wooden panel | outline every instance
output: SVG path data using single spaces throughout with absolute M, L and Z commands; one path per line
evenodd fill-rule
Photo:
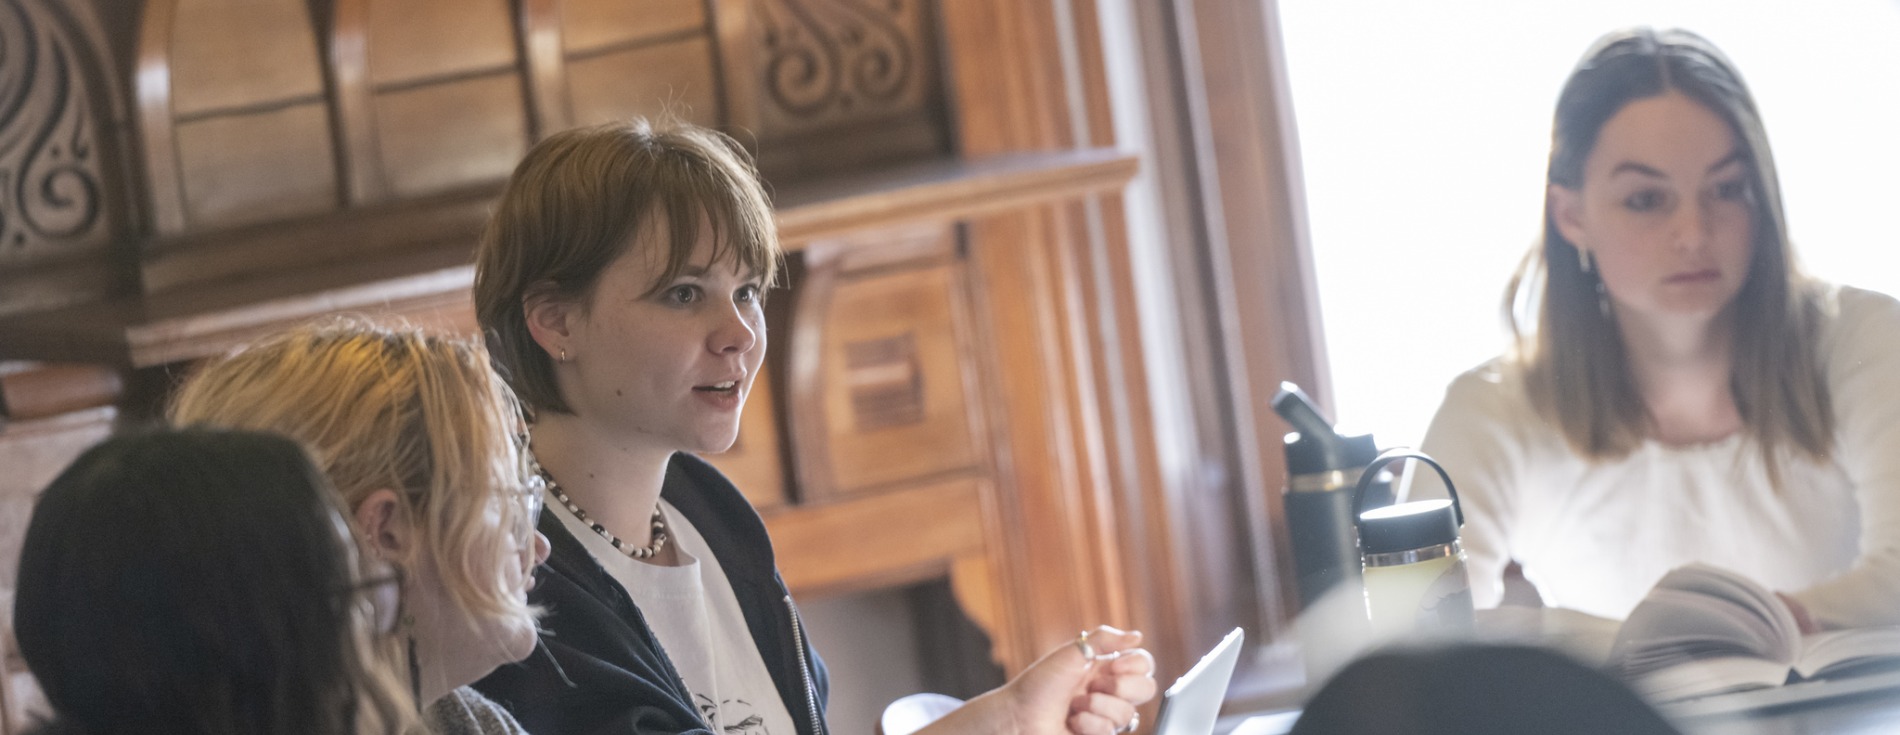
M 124 283 L 111 275 L 112 242 L 125 220 L 121 173 L 129 162 L 119 159 L 112 93 L 118 89 L 97 60 L 98 29 L 86 21 L 75 22 L 60 4 L 40 2 L 0 3 L 0 313 L 45 309 L 103 297 Z
M 183 242 L 154 262 L 147 277 L 166 285 L 166 293 L 71 307 L 39 316 L 0 316 L 0 359 L 90 361 L 147 366 L 217 353 L 257 333 L 287 327 L 318 315 L 383 305 L 385 312 L 402 313 L 412 305 L 433 306 L 455 298 L 465 303 L 472 273 L 468 255 L 493 191 L 477 190 L 425 201 L 315 217 L 281 227 L 246 229 Z M 782 242 L 790 249 L 856 229 L 912 222 L 942 222 L 967 213 L 996 211 L 1121 187 L 1136 170 L 1135 156 L 1111 150 L 1084 150 L 1008 157 L 993 161 L 947 162 L 934 166 L 780 187 L 777 214 Z M 192 274 L 222 269 L 222 257 L 239 258 L 252 247 L 272 254 L 271 263 L 293 258 L 301 267 L 266 272 L 232 270 L 218 279 L 200 279 Z M 340 259 L 297 255 L 325 250 L 358 254 Z M 855 247 L 878 247 L 881 241 L 869 240 Z
M 395 195 L 411 197 L 469 185 L 503 181 L 526 150 L 528 135 L 521 79 L 512 72 L 377 94 L 374 103 L 381 163 Z
M 704 37 L 677 41 L 580 58 L 570 58 L 566 67 L 574 124 L 587 125 L 641 115 L 650 117 L 670 113 L 681 119 L 703 125 L 716 125 L 719 120 L 719 104 L 711 45 Z
M 970 419 L 959 333 L 961 304 L 960 283 L 953 265 L 940 266 L 845 280 L 838 285 L 825 315 L 824 406 L 832 480 L 838 493 L 860 491 L 894 482 L 974 467 L 979 457 Z
M 8 423 L 47 418 L 86 409 L 112 405 L 118 401 L 124 389 L 124 380 L 118 371 L 99 365 L 75 364 L 40 365 L 28 363 L 0 363 L 0 430 Z
M 562 12 L 562 31 L 565 48 L 571 52 L 581 52 L 639 42 L 661 36 L 707 30 L 704 0 L 565 0 Z
M 148 318 L 183 313 L 178 309 L 159 306 L 166 293 L 195 286 L 217 292 L 234 291 L 233 282 L 251 282 L 290 275 L 307 290 L 349 285 L 347 281 L 327 278 L 309 269 L 343 262 L 380 263 L 381 268 L 355 271 L 356 277 L 374 281 L 411 275 L 420 271 L 404 272 L 404 261 L 391 255 L 425 249 L 447 249 L 439 261 L 406 264 L 426 271 L 441 262 L 464 261 L 488 219 L 491 203 L 488 196 L 457 196 L 349 209 L 300 220 L 293 226 L 266 226 L 158 241 L 151 246 L 140 271 L 147 294 Z M 222 303 L 242 305 L 241 293 L 233 293 L 236 298 Z
M 338 200 L 335 160 L 329 135 L 328 114 L 321 104 L 308 104 L 252 114 L 220 116 L 179 124 L 175 131 L 187 215 L 192 227 L 199 229 L 230 226 L 316 213 L 334 209 Z
M 317 38 L 308 8 L 302 0 L 179 0 L 176 5 L 170 52 L 173 114 L 186 117 L 212 110 L 234 108 L 297 99 L 314 99 L 324 92 Z
M 930 2 L 857 3 L 852 0 L 757 0 L 750 4 L 752 41 L 759 51 L 752 72 L 762 80 L 759 124 L 767 136 L 777 138 L 834 127 L 841 121 L 887 117 L 894 111 L 917 109 L 929 103 L 936 89 L 937 63 L 931 40 Z
M 368 8 L 368 70 L 371 87 L 512 67 L 517 56 L 515 33 L 508 0 L 370 0 Z
M 981 553 L 984 541 L 980 495 L 988 485 L 979 479 L 961 478 L 845 502 L 792 509 L 766 515 L 765 521 L 777 552 L 777 561 L 788 587 L 797 595 L 832 593 L 889 586 L 943 575 L 957 559 Z
M 812 172 L 850 170 L 946 152 L 950 128 L 942 113 L 940 74 L 934 21 L 939 3 L 922 1 L 865 3 L 857 0 L 756 0 L 748 3 L 722 3 L 717 22 L 732 127 L 755 132 L 760 140 L 760 168 L 769 175 L 808 175 Z M 725 6 L 744 6 L 744 14 Z
M 736 442 L 727 452 L 703 456 L 731 480 L 755 508 L 765 511 L 784 506 L 789 502 L 778 423 L 775 414 L 775 391 L 772 374 L 767 366 L 755 379 L 742 416 L 740 432 Z

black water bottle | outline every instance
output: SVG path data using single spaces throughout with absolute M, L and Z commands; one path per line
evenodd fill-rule
M 1288 478 L 1283 498 L 1302 610 L 1309 609 L 1344 582 L 1358 588 L 1361 580 L 1361 556 L 1358 542 L 1354 492 L 1367 465 L 1380 454 L 1372 435 L 1341 436 L 1294 383 L 1283 382 L 1271 405 L 1296 431 L 1285 436 L 1284 445 Z M 1372 506 L 1382 505 L 1377 495 L 1390 496 L 1390 483 L 1375 481 L 1368 489 Z

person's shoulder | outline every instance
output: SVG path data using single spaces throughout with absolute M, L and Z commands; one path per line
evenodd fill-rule
M 1514 399 L 1524 394 L 1522 366 L 1508 355 L 1499 355 L 1459 374 L 1447 385 L 1447 402 L 1457 399 L 1492 401 Z
M 1870 320 L 1882 320 L 1890 322 L 1900 322 L 1900 299 L 1882 292 L 1845 285 L 1829 285 L 1820 287 L 1820 303 L 1824 314 L 1843 323 L 1858 323 Z
M 663 497 L 684 512 L 693 513 L 703 511 L 721 514 L 737 513 L 741 514 L 756 513 L 749 502 L 735 484 L 710 462 L 692 453 L 676 452 L 671 458 L 662 492 Z
M 1900 352 L 1900 299 L 1881 292 L 1844 285 L 1822 285 L 1817 288 L 1816 302 L 1821 315 L 1823 347 L 1826 353 L 1839 355 L 1845 352 L 1860 354 L 1869 349 Z
M 425 720 L 432 735 L 525 735 L 525 731 L 509 712 L 471 687 L 461 687 L 438 699 L 425 709 Z
M 741 491 L 719 470 L 704 459 L 687 452 L 677 452 L 672 457 L 661 496 L 684 516 L 713 549 L 729 576 L 735 574 L 747 578 L 769 578 L 776 570 L 769 534 L 761 517 Z
M 1527 425 L 1535 422 L 1535 412 L 1531 405 L 1521 364 L 1508 355 L 1500 355 L 1463 372 L 1448 383 L 1434 419 L 1434 426 L 1440 428 L 1502 425 L 1509 426 Z

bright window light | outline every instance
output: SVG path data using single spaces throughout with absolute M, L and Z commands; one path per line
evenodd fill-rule
M 1500 353 L 1506 343 L 1499 308 L 1507 278 L 1538 233 L 1555 96 L 1572 66 L 1598 35 L 1631 25 L 1687 28 L 1710 39 L 1734 60 L 1756 97 L 1778 163 L 1792 240 L 1811 273 L 1835 281 L 1900 295 L 1900 241 L 1893 212 L 1900 211 L 1900 0 L 1765 1 L 1761 0 L 1280 0 L 1291 88 L 1302 154 L 1310 229 L 1338 421 L 1349 428 L 1376 433 L 1382 445 L 1417 444 L 1452 377 Z

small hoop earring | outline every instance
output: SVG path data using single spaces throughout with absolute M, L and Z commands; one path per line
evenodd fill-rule
M 1588 274 L 1593 273 L 1593 257 L 1590 251 L 1584 248 L 1578 247 L 1579 266 L 1583 273 Z
M 1600 315 L 1606 319 L 1611 318 L 1612 314 L 1611 304 L 1603 281 L 1599 278 L 1596 282 L 1595 286 Z
M 559 353 L 557 359 L 558 362 L 562 362 L 564 363 L 568 361 L 568 356 L 567 352 L 564 348 L 560 348 Z

